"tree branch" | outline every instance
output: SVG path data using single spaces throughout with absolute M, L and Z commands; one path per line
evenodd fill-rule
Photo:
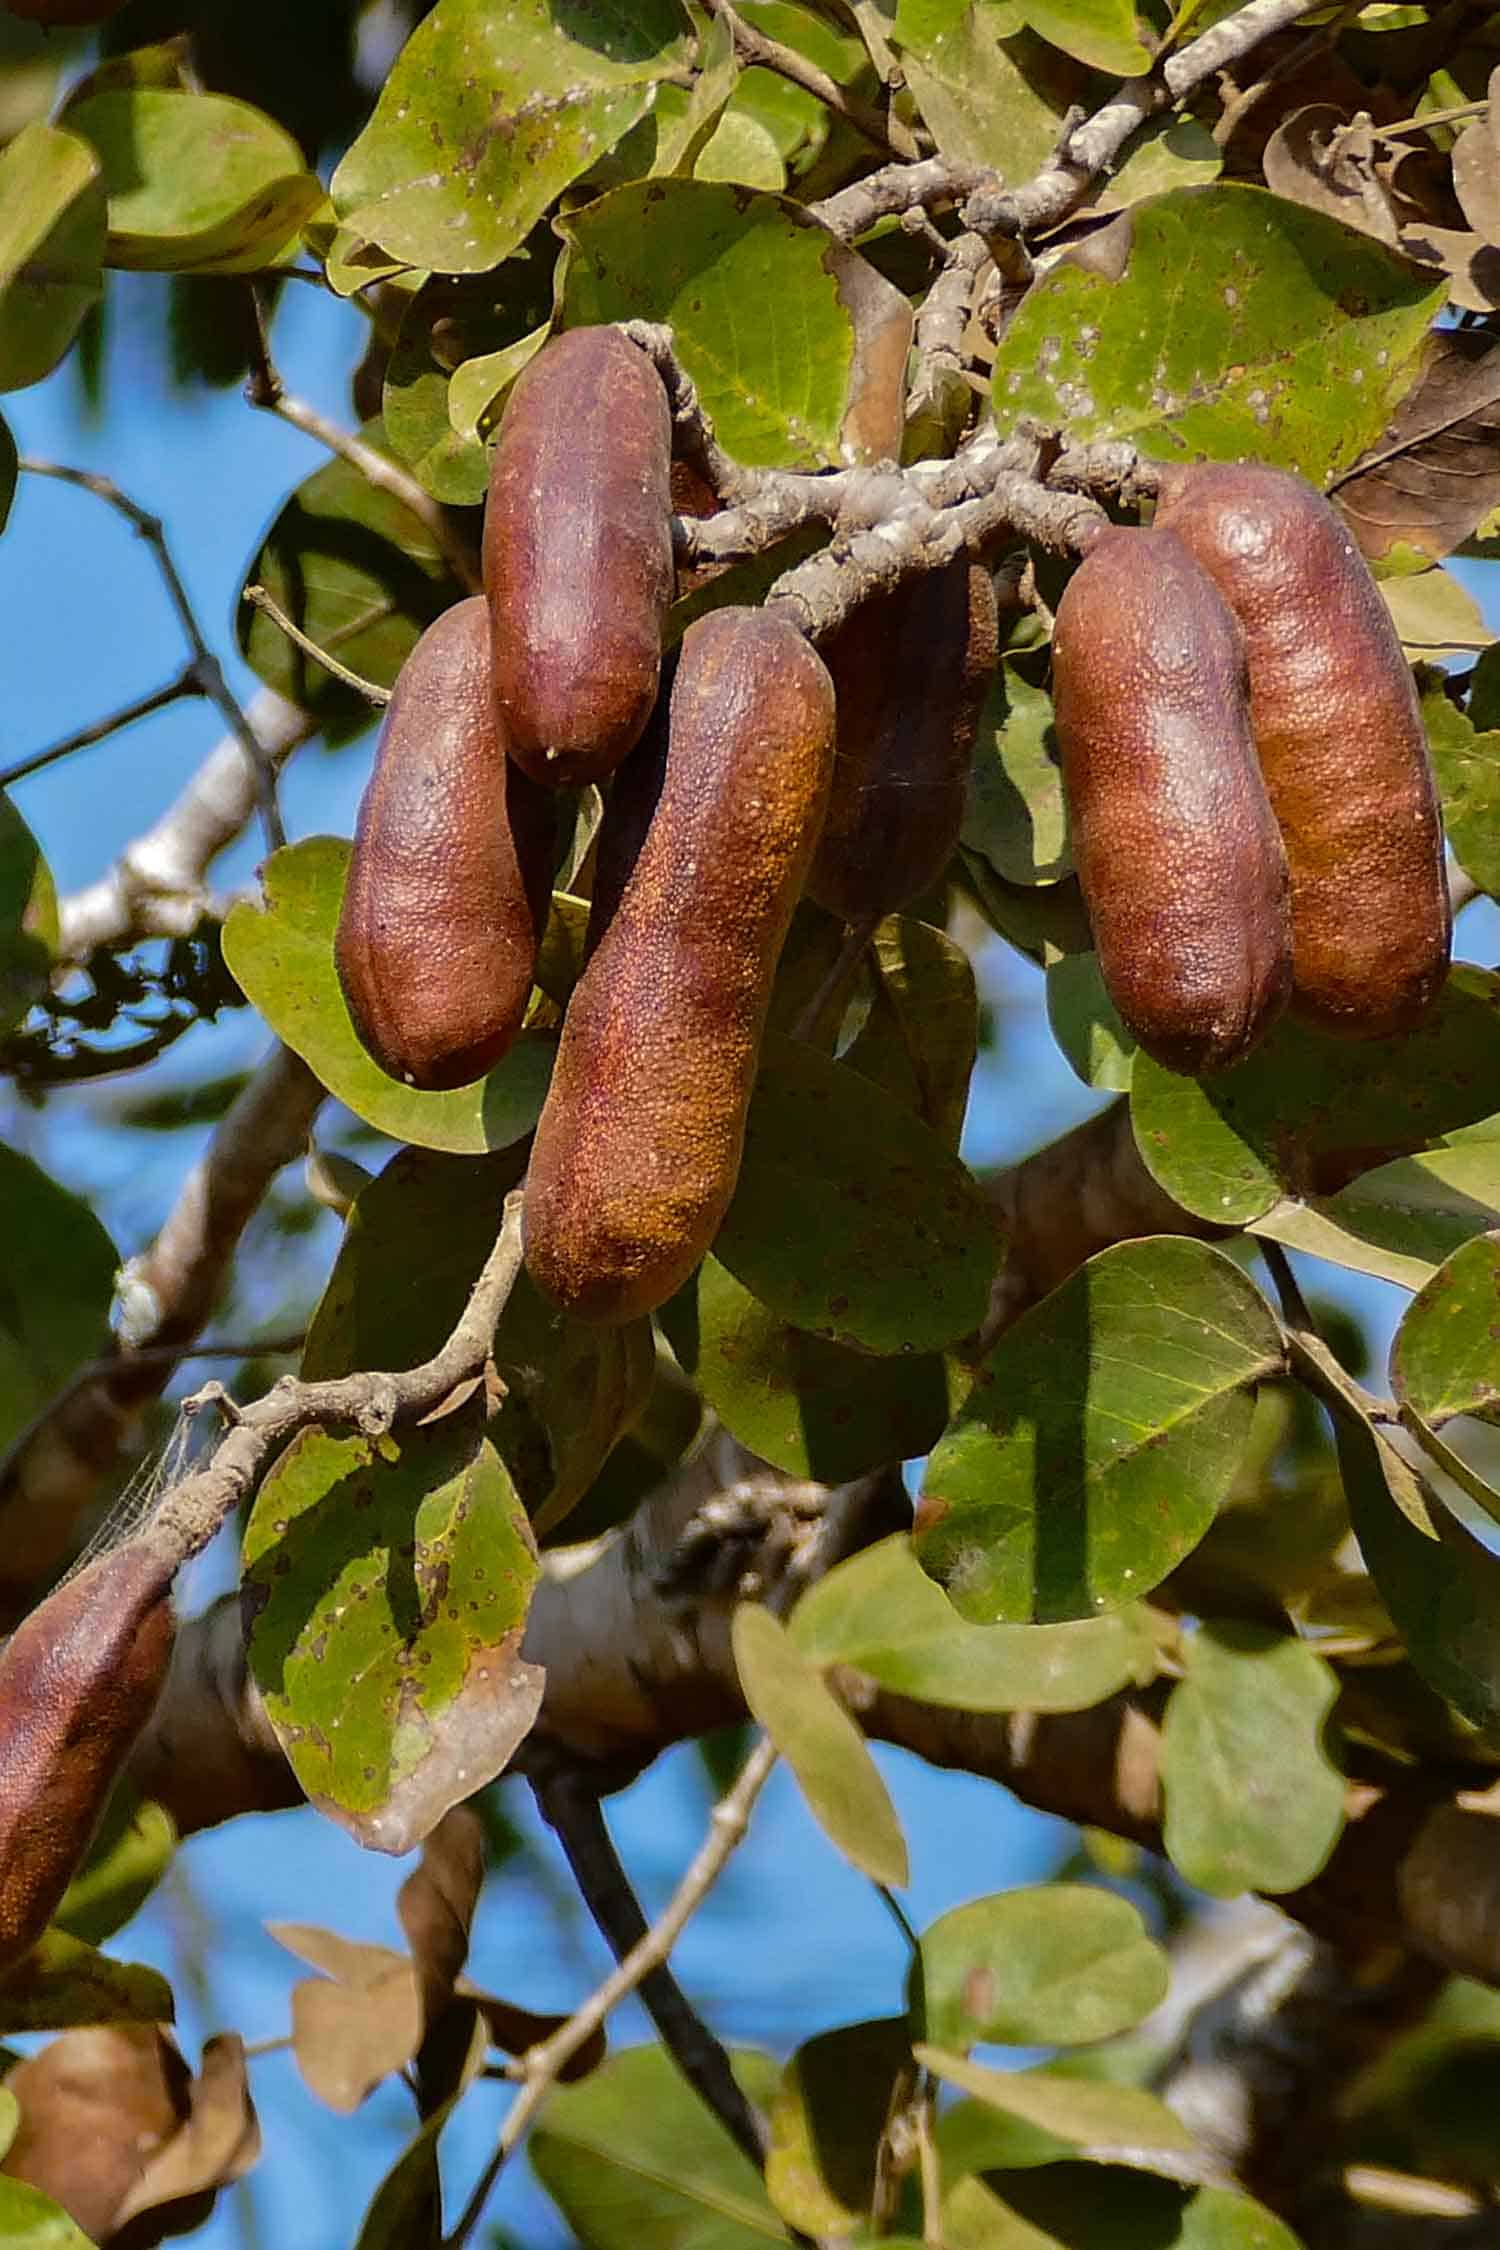
M 176 679 L 43 750 L 28 755 L 0 771 L 0 790 L 8 790 L 16 783 L 100 741 L 175 702 L 200 692 L 196 671 L 190 668 Z
M 726 0 L 702 0 L 706 14 L 724 20 L 732 34 L 737 55 L 744 65 L 762 67 L 806 91 L 843 119 L 884 157 L 898 153 L 885 119 L 795 49 L 747 24 Z
M 244 714 L 258 751 L 252 756 L 237 732 L 227 735 L 206 757 L 173 804 L 148 830 L 128 844 L 106 875 L 59 901 L 60 960 L 76 963 L 99 948 L 124 945 L 147 936 L 178 936 L 190 932 L 210 904 L 205 875 L 214 858 L 240 835 L 256 809 L 260 760 L 277 770 L 292 752 L 319 731 L 315 719 L 270 689 L 261 689 Z

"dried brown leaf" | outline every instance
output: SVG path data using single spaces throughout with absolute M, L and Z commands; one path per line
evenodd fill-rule
M 295 1986 L 292 1995 L 293 2050 L 302 2075 L 310 2090 L 335 2111 L 345 2115 L 356 2109 L 385 2078 L 406 2067 L 418 2050 L 424 2030 L 420 1980 L 413 1962 L 393 1952 L 385 1973 L 357 1986 L 326 1979 L 306 1979 Z
M 483 1828 L 477 1816 L 467 1807 L 452 1807 L 424 1843 L 418 1867 L 404 1882 L 397 1898 L 397 1910 L 421 1983 L 425 2023 L 432 2025 L 448 2003 L 468 1955 L 469 1933 L 484 1877 Z
M 1500 251 L 1469 230 L 1438 226 L 1425 220 L 1403 227 L 1400 246 L 1404 254 L 1423 264 L 1438 266 L 1448 275 L 1450 301 L 1463 310 L 1486 312 L 1500 305 Z
M 1474 121 L 1459 135 L 1452 152 L 1453 183 L 1458 200 L 1471 227 L 1491 245 L 1500 245 L 1500 129 L 1493 109 L 1488 117 Z M 1492 89 L 1500 75 L 1498 70 L 1491 82 Z
M 1301 108 L 1285 119 L 1267 141 L 1263 160 L 1266 183 L 1279 196 L 1331 216 L 1393 248 L 1399 247 L 1400 212 L 1396 195 L 1377 170 L 1378 137 L 1368 114 L 1349 119 L 1330 104 L 1317 104 Z
M 1420 372 L 1381 445 L 1358 461 L 1335 492 L 1336 502 L 1361 550 L 1373 562 L 1403 544 L 1439 560 L 1459 547 L 1500 503 L 1500 348 L 1485 335 L 1450 331 L 1432 335 L 1425 349 Z
M 484 1992 L 465 1977 L 458 1980 L 458 1993 L 475 2000 L 485 2021 L 491 2043 L 504 2052 L 518 2057 L 552 2036 L 568 2020 L 565 2016 L 534 2013 Z M 603 2061 L 607 2050 L 606 2033 L 601 2025 L 559 2071 L 560 2082 L 567 2083 L 586 2076 Z
M 190 2107 L 188 2067 L 172 2041 L 155 2026 L 114 2024 L 69 2030 L 12 2069 L 5 2082 L 22 2107 L 20 2124 L 0 2171 L 37 2187 L 62 2206 L 93 2241 L 106 2244 L 140 2182 L 179 2131 Z
M 151 2240 L 203 2223 L 217 2190 L 241 2178 L 260 2155 L 261 2135 L 248 2084 L 243 2042 L 236 2033 L 215 2035 L 204 2044 L 199 2073 L 188 2088 L 188 2114 L 179 2129 L 150 2162 L 115 2214 L 116 2228 L 146 2212 L 156 2214 L 162 2225 L 151 2230 Z M 139 2225 L 131 2230 L 132 2247 L 146 2238 Z

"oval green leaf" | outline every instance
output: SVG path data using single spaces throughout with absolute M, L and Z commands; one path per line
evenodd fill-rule
M 978 1328 L 986 1311 L 999 1246 L 986 1205 L 971 1175 L 942 1142 L 889 1093 L 802 1043 L 772 1034 L 765 1040 L 737 1190 L 714 1246 L 717 1257 L 746 1289 L 790 1325 L 881 1353 L 937 1350 Z
M 58 937 L 57 895 L 53 878 L 34 835 L 10 798 L 0 793 L 0 1034 L 15 1027 L 47 986 Z
M 1322 1870 L 1344 1823 L 1345 1780 L 1323 1745 L 1323 1730 L 1339 1691 L 1331 1668 L 1298 1638 L 1248 1620 L 1205 1621 L 1185 1639 L 1186 1672 L 1168 1700 L 1162 1739 L 1166 1850 L 1185 1880 L 1217 1897 L 1232 1897 L 1251 1889 L 1273 1894 L 1296 1889 Z
M 532 1131 L 541 1110 L 551 1069 L 553 1042 L 540 1034 L 524 1033 L 499 1065 L 481 1081 L 449 1092 L 419 1092 L 387 1076 L 364 1050 L 354 1030 L 334 966 L 333 942 L 351 846 L 339 839 L 313 836 L 272 855 L 263 868 L 264 906 L 241 902 L 231 911 L 222 933 L 225 962 L 248 998 L 282 1039 L 305 1060 L 329 1092 L 366 1122 L 400 1140 L 426 1148 L 471 1155 L 508 1147 Z
M 361 471 L 340 457 L 299 485 L 280 511 L 247 574 L 247 582 L 262 584 L 305 635 L 365 680 L 390 688 L 421 633 L 461 593 L 430 532 L 397 497 L 374 486 Z M 239 647 L 259 679 L 313 715 L 331 740 L 361 733 L 372 723 L 371 705 L 297 648 L 263 611 L 241 602 L 235 619 Z M 385 451 L 380 424 L 362 430 L 364 442 Z
M 561 223 L 569 244 L 563 295 L 564 326 L 643 318 L 672 324 L 675 348 L 729 452 L 746 464 L 803 468 L 900 455 L 905 357 L 912 317 L 909 302 L 867 262 L 827 233 L 796 202 L 725 183 L 669 179 L 632 183 L 603 196 Z
M 766 2188 L 781 2217 L 804 2235 L 842 2237 L 869 2215 L 875 2192 L 879 2153 L 899 2088 L 915 2082 L 910 2030 L 904 2016 L 843 2025 L 804 2042 L 787 2063 L 769 2111 L 770 2143 L 766 2161 Z
M 1281 1365 L 1281 1333 L 1260 1292 L 1228 1257 L 1200 1242 L 1165 1237 L 1121 1244 L 1097 1256 L 1008 1330 L 984 1363 L 980 1378 L 928 1461 L 915 1537 L 917 1557 L 971 1623 L 1082 1618 L 1144 1596 L 1198 1543 L 1229 1489 L 1250 1433 L 1253 1383 Z
M 915 2049 L 919 2060 L 948 2084 L 1068 2143 L 1107 2151 L 1115 2147 L 1175 2154 L 1194 2153 L 1196 2144 L 1190 2131 L 1159 2098 L 1138 2086 L 1076 2077 L 1045 2069 L 1010 2073 L 991 2069 L 933 2045 L 921 2044 Z
M 1390 1372 L 1395 1395 L 1435 1428 L 1457 1415 L 1471 1414 L 1490 1420 L 1500 1419 L 1500 1351 L 1496 1351 L 1500 1322 L 1500 1236 L 1487 1232 L 1461 1247 L 1426 1284 L 1406 1313 L 1392 1346 Z
M 88 142 L 69 132 L 43 123 L 30 123 L 0 152 L 0 390 L 17 390 L 41 379 L 64 357 L 84 317 L 101 295 L 105 224 L 105 200 L 98 160 Z
M 963 846 L 983 857 L 1002 880 L 1021 885 L 1047 885 L 1065 878 L 1072 866 L 1056 750 L 1052 698 L 1014 666 L 1006 663 L 997 672 L 981 716 L 962 831 Z
M 1027 415 L 1067 428 L 1073 441 L 1126 437 L 1147 453 L 1168 457 L 1253 458 L 1295 468 L 1322 482 L 1375 442 L 1410 382 L 1409 366 L 1444 298 L 1444 289 L 1372 240 L 1321 214 L 1241 183 L 1179 189 L 1135 204 L 1128 217 L 1128 259 L 1120 277 L 1063 260 L 1031 289 L 1002 338 L 994 369 L 992 395 L 997 422 L 1007 431 Z
M 501 10 L 490 0 L 440 0 L 408 40 L 386 79 L 374 114 L 333 174 L 332 198 L 349 231 L 413 266 L 448 274 L 483 272 L 495 266 L 522 242 L 563 190 L 606 155 L 649 110 L 657 87 L 689 61 L 688 24 L 678 0 L 635 0 L 623 11 L 588 0 L 562 9 L 549 0 L 512 0 Z
M 822 1668 L 837 1664 L 853 1666 L 895 1693 L 943 1706 L 979 1712 L 1022 1710 L 1057 1712 L 1088 1709 L 1127 1684 L 1146 1685 L 1156 1671 L 1155 1643 L 1146 1612 L 1137 1605 L 1073 1623 L 968 1626 L 916 1560 L 908 1534 L 898 1533 L 836 1566 L 801 1599 L 789 1622 L 792 1638 L 805 1657 Z
M 525 1516 L 506 1470 L 472 1414 L 464 1409 L 380 1443 L 305 1429 L 288 1447 L 261 1486 L 243 1541 L 244 1582 L 253 1617 L 249 1661 L 278 1738 L 308 1797 L 366 1846 L 397 1853 L 413 1849 L 451 1806 L 500 1773 L 540 1706 L 542 1674 L 519 1654 L 538 1563 Z
M 1323 1035 L 1284 1017 L 1254 1057 L 1206 1082 L 1177 1075 L 1141 1054 L 1134 1069 L 1131 1096 L 1133 1128 L 1143 1160 L 1167 1193 L 1191 1212 L 1233 1226 L 1263 1218 L 1282 1197 L 1311 1198 L 1333 1194 L 1362 1172 L 1424 1148 L 1500 1110 L 1500 976 L 1463 964 L 1455 968 L 1425 1023 L 1402 1037 L 1356 1043 Z
M 943 1359 L 929 1352 L 881 1359 L 787 1325 L 738 1282 L 714 1256 L 707 1257 L 692 1284 L 664 1310 L 664 1321 L 681 1365 L 728 1429 L 757 1455 L 790 1475 L 838 1484 L 880 1466 L 925 1454 L 948 1421 L 951 1404 Z
M 817 1670 L 802 1657 L 779 1620 L 759 1605 L 743 1604 L 735 1611 L 732 1630 L 735 1661 L 746 1703 L 793 1770 L 812 1814 L 841 1853 L 872 1880 L 894 1888 L 910 1880 L 907 1850 L 897 1814 L 864 1737 Z
M 887 1089 L 957 1152 L 978 1043 L 978 997 L 973 969 L 966 953 L 942 931 L 912 915 L 890 915 L 877 927 L 871 942 L 869 961 L 872 987 L 865 1019 L 841 1058 L 848 1067 Z
M 974 2044 L 1067 2045 L 1093 2043 L 1132 2028 L 1153 2011 L 1166 1995 L 1170 1970 L 1165 1952 L 1150 1939 L 1135 1907 L 1115 1894 L 1083 1885 L 1053 1884 L 995 1894 L 953 1909 L 931 1925 L 921 1936 L 921 2033 L 936 2046 L 965 2052 Z
M 595 2250 L 671 2250 L 674 2245 L 702 2245 L 704 2250 L 762 2250 L 766 2243 L 786 2244 L 785 2230 L 768 2198 L 758 2171 L 679 2073 L 665 2049 L 652 2045 L 615 2054 L 581 2084 L 557 2089 L 528 2145 L 532 2166 L 580 2242 Z M 768 2056 L 736 2051 L 730 2058 L 735 2076 L 749 2099 L 763 2105 L 773 2095 L 779 2072 Z
M 39 2189 L 17 2179 L 0 2176 L 0 2237 L 10 2250 L 94 2250 L 94 2246 L 66 2212 Z
M 322 184 L 306 167 L 297 142 L 277 122 L 249 104 L 220 94 L 143 86 L 99 93 L 69 108 L 67 123 L 97 151 L 108 201 L 107 262 L 114 266 L 156 271 L 242 273 L 271 266 L 325 199 Z
M 0 1145 L 0 1446 L 8 1445 L 83 1363 L 104 1354 L 111 1341 L 108 1320 L 118 1260 L 113 1243 L 90 1208 L 19 1152 Z

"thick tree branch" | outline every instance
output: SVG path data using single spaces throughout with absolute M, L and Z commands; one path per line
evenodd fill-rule
M 212 861 L 241 834 L 256 809 L 258 764 L 237 733 L 230 733 L 209 753 L 173 804 L 150 828 L 130 843 L 103 877 L 60 900 L 60 959 L 79 962 L 99 948 L 124 945 L 147 936 L 180 936 L 191 931 L 211 903 L 205 881 Z M 247 706 L 246 721 L 263 759 L 275 769 L 318 731 L 314 718 L 270 689 L 261 689 Z

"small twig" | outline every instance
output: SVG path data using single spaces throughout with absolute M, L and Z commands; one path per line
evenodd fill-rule
M 23 471 L 65 482 L 96 495 L 123 515 L 152 549 L 165 587 L 193 654 L 189 672 L 198 691 L 213 703 L 254 769 L 260 813 L 268 850 L 278 850 L 286 841 L 276 797 L 275 769 L 224 676 L 221 665 L 208 644 L 171 555 L 161 519 L 141 507 L 107 476 L 27 457 L 18 464 Z
M 384 708 L 391 701 L 391 691 L 367 680 L 343 664 L 303 632 L 283 610 L 263 585 L 255 584 L 243 588 L 241 600 L 267 615 L 276 627 L 300 650 L 374 706 Z
M 261 292 L 252 284 L 254 348 L 251 370 L 245 383 L 245 396 L 252 406 L 276 415 L 352 466 L 374 487 L 392 496 L 422 523 L 467 593 L 481 591 L 479 563 L 467 539 L 457 530 L 445 509 L 400 465 L 356 435 L 336 424 L 305 400 L 287 391 L 272 358 Z
M 733 36 L 736 51 L 743 64 L 759 66 L 776 74 L 810 94 L 841 117 L 885 157 L 899 154 L 883 116 L 848 91 L 794 48 L 768 36 L 743 21 L 727 0 L 703 0 L 705 14 L 725 20 Z
M 541 1812 L 557 1835 L 585 1903 L 618 1964 L 649 1936 L 649 1927 L 609 1833 L 597 1785 L 577 1769 L 549 1760 L 546 1767 L 529 1775 Z M 642 1977 L 638 1992 L 665 2046 L 685 2078 L 758 2170 L 763 2167 L 769 2142 L 768 2126 L 735 2080 L 726 2051 L 689 2003 L 665 1962 Z
M 141 719 L 184 698 L 202 692 L 195 669 L 189 668 L 175 680 L 42 751 L 33 754 L 0 771 L 0 789 L 7 789 L 17 782 L 50 766 L 75 752 L 91 746 Z
M 521 1192 L 508 1195 L 500 1233 L 457 1324 L 439 1351 L 417 1366 L 404 1371 L 360 1373 L 308 1383 L 285 1377 L 259 1400 L 243 1408 L 207 1464 L 164 1494 L 142 1536 L 162 1560 L 180 1564 L 204 1549 L 239 1502 L 250 1495 L 273 1453 L 292 1435 L 303 1428 L 347 1425 L 374 1439 L 429 1410 L 485 1366 L 497 1323 L 521 1269 Z M 211 1386 L 200 1397 L 209 1402 Z
M 695 384 L 675 354 L 673 331 L 669 325 L 633 319 L 618 323 L 623 334 L 654 361 L 666 389 L 673 420 L 673 453 L 699 470 L 720 501 L 744 500 L 759 490 L 766 473 L 742 467 L 719 444 L 710 419 L 699 398 Z
M 678 1937 L 723 1870 L 744 1835 L 752 1809 L 775 1764 L 777 1753 L 769 1738 L 761 1738 L 731 1788 L 713 1812 L 708 1833 L 663 1914 L 612 1973 L 553 2036 L 523 2056 L 524 2082 L 502 2126 L 497 2148 L 443 2250 L 462 2250 L 476 2228 L 500 2171 L 551 2090 L 561 2069 L 598 2030 L 618 2003 L 639 1988 L 651 1971 L 665 1964 Z
M 797 1040 L 810 1040 L 815 1037 L 834 1003 L 844 997 L 868 949 L 881 916 L 871 915 L 849 926 L 833 963 L 791 1026 L 790 1036 Z
M 898 216 L 914 209 L 930 210 L 959 203 L 983 185 L 996 182 L 997 175 L 979 164 L 959 164 L 941 156 L 914 163 L 893 163 L 809 206 L 809 214 L 842 240 L 851 241 L 866 232 L 883 217 Z

